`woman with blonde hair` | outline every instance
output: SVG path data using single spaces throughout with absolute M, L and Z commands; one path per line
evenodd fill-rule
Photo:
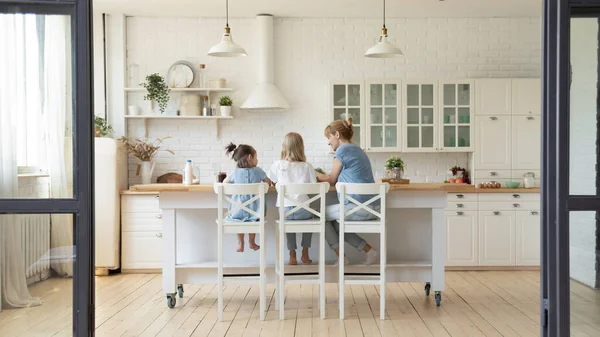
M 332 169 L 329 175 L 317 173 L 317 179 L 321 182 L 329 182 L 332 187 L 338 182 L 355 183 L 375 183 L 369 158 L 361 148 L 351 143 L 353 135 L 352 118 L 348 120 L 335 120 L 325 128 L 324 133 L 329 145 L 335 152 Z M 326 215 L 327 222 L 325 232 L 327 242 L 339 257 L 339 230 L 340 204 L 327 206 Z M 372 264 L 378 260 L 378 254 L 365 240 L 355 233 L 346 233 L 344 238 L 346 242 L 360 251 L 364 251 L 367 255 L 365 264 Z M 375 219 L 374 215 L 363 208 L 346 217 L 346 220 L 355 221 L 363 221 Z M 361 203 L 372 199 L 366 195 L 348 195 Z M 344 199 L 344 206 L 347 211 L 357 206 Z M 368 206 L 375 210 L 379 209 L 379 202 L 377 201 Z M 348 259 L 344 260 L 348 263 Z
M 281 160 L 274 162 L 267 174 L 268 178 L 275 184 L 306 183 L 316 183 L 316 172 L 310 164 L 306 162 L 303 139 L 299 133 L 291 132 L 285 135 L 282 143 Z M 296 251 L 297 247 L 296 238 L 296 233 L 286 233 L 287 245 L 290 254 L 289 265 L 297 265 Z M 309 249 L 311 245 L 312 233 L 302 233 L 302 252 L 301 261 L 305 264 L 309 264 L 313 262 L 309 257 Z M 304 209 L 300 209 L 286 217 L 287 220 L 304 220 L 313 218 L 313 214 Z M 286 212 L 294 208 L 293 203 L 286 198 L 284 205 L 280 205 L 278 197 L 276 207 L 284 206 Z M 309 200 L 308 195 L 290 195 L 299 203 Z

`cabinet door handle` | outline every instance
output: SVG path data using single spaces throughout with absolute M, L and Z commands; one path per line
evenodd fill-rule
M 456 207 L 459 208 L 464 208 L 464 204 L 457 204 Z
M 520 195 L 518 194 L 513 194 L 513 198 L 518 199 L 520 198 Z
M 464 212 L 456 212 L 456 215 L 459 216 L 463 216 L 464 214 Z
M 535 118 L 531 116 L 529 116 L 528 115 L 527 120 L 534 120 Z
M 156 233 L 156 237 L 161 238 L 162 238 L 162 235 L 164 234 L 160 233 Z
M 489 175 L 492 176 L 496 176 L 499 174 L 496 172 L 490 172 Z
M 539 212 L 535 211 L 533 211 L 529 213 L 531 214 L 529 215 L 539 215 Z
M 162 219 L 162 213 L 160 213 L 156 215 L 156 218 L 161 219 Z
M 464 195 L 460 194 L 459 194 L 455 196 L 459 199 L 463 199 L 464 197 Z
M 493 215 L 497 216 L 502 214 L 498 211 L 494 211 L 493 214 Z
M 499 119 L 496 117 L 490 117 L 488 118 L 492 121 L 495 121 Z
M 159 200 L 159 195 L 155 196 L 155 199 L 158 200 Z
M 515 204 L 517 203 L 513 204 L 513 208 L 519 208 L 520 206 L 520 204 Z

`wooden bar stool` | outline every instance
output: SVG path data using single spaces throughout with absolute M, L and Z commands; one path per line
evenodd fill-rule
M 218 217 L 216 221 L 218 226 L 218 318 L 221 322 L 223 313 L 223 288 L 224 284 L 254 284 L 258 283 L 260 294 L 260 320 L 264 320 L 266 307 L 266 257 L 265 234 L 265 196 L 268 190 L 268 184 L 264 183 L 252 184 L 233 184 L 215 183 L 214 189 L 218 196 Z M 223 257 L 223 234 L 238 234 L 241 233 L 259 233 L 259 238 L 260 254 L 259 275 L 246 275 L 224 274 Z M 239 210 L 243 210 L 257 217 L 259 221 L 247 222 L 242 222 L 224 221 L 227 216 L 234 213 Z M 242 203 L 236 202 L 230 196 L 232 195 L 253 195 L 250 199 Z M 247 208 L 250 204 L 258 200 L 259 202 L 259 208 L 258 212 Z M 228 202 L 232 206 L 230 210 L 224 213 L 224 209 Z
M 329 183 L 302 183 L 300 184 L 288 184 L 276 185 L 279 193 L 279 219 L 277 223 L 276 288 L 276 302 L 280 320 L 284 320 L 285 284 L 319 284 L 319 306 L 321 319 L 325 319 L 325 223 L 326 195 L 329 189 Z M 306 273 L 286 274 L 284 254 L 286 250 L 285 239 L 285 233 L 319 233 L 319 252 L 318 273 Z M 304 220 L 286 220 L 287 217 L 298 212 L 300 210 L 305 210 L 313 214 L 313 218 Z M 315 195 L 307 201 L 302 202 L 296 199 L 294 195 Z M 319 211 L 312 209 L 310 204 L 317 201 L 321 202 Z M 294 208 L 285 212 L 285 201 L 291 202 Z
M 386 195 L 390 187 L 388 183 L 371 183 L 363 184 L 337 183 L 336 188 L 340 196 L 339 245 L 339 303 L 340 319 L 344 319 L 344 304 L 345 284 L 380 284 L 380 319 L 385 320 L 386 278 L 386 226 L 385 222 L 386 216 Z M 344 239 L 345 233 L 380 233 L 380 271 L 378 275 L 368 274 L 358 274 L 348 275 L 345 273 L 344 248 Z M 362 221 L 346 220 L 346 218 L 361 210 L 368 212 L 364 215 L 370 215 L 376 219 Z M 367 195 L 371 198 L 364 202 L 359 202 L 350 195 Z M 378 212 L 368 206 L 380 199 L 380 211 Z M 349 200 L 349 205 L 354 203 L 355 207 L 347 211 L 344 206 L 345 200 Z M 345 277 L 350 276 L 348 280 Z

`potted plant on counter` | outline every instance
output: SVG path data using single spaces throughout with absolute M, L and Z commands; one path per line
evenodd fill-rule
M 170 90 L 167 85 L 163 77 L 156 73 L 147 76 L 145 82 L 139 84 L 146 89 L 148 93 L 144 96 L 144 100 L 151 101 L 151 111 L 154 111 L 154 102 L 158 103 L 159 109 L 161 114 L 164 112 L 167 106 L 169 99 Z
M 128 152 L 141 161 L 136 170 L 136 176 L 141 174 L 142 184 L 150 184 L 155 164 L 154 159 L 159 150 L 161 150 L 163 141 L 172 137 L 168 136 L 163 138 L 158 138 L 151 142 L 143 141 L 139 139 L 129 138 L 124 136 L 119 139 L 125 146 Z M 167 149 L 166 151 L 174 155 L 173 151 Z
M 392 156 L 387 159 L 385 164 L 387 175 L 390 178 L 403 179 L 405 165 L 403 161 L 400 157 L 396 156 Z
M 95 117 L 94 123 L 95 137 L 109 137 L 112 133 L 113 131 L 112 126 L 108 125 L 107 121 L 103 118 L 99 116 L 95 116 Z
M 232 99 L 228 96 L 222 96 L 219 100 L 221 116 L 230 116 L 231 114 Z

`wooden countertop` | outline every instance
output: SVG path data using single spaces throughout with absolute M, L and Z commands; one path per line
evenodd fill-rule
M 390 191 L 400 190 L 401 191 L 445 191 L 451 193 L 539 193 L 541 189 L 537 188 L 527 189 L 522 188 L 512 189 L 505 188 L 493 189 L 479 189 L 472 185 L 458 184 L 428 183 L 413 183 L 409 184 L 391 184 Z M 137 185 L 131 186 L 129 190 L 123 191 L 120 194 L 156 194 L 167 191 L 178 192 L 214 192 L 212 184 L 189 185 L 177 184 L 149 184 L 147 185 Z M 275 187 L 270 187 L 270 191 L 275 191 Z M 334 186 L 330 190 L 335 191 Z

